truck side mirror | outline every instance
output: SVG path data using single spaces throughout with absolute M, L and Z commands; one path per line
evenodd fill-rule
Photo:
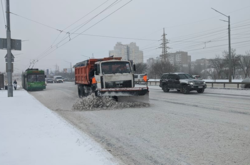
M 136 65 L 134 63 L 133 67 L 133 70 L 136 71 Z

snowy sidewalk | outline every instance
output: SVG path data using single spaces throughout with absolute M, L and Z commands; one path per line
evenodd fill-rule
M 43 105 L 32 96 L 23 90 L 14 91 L 14 98 L 7 98 L 7 90 L 0 90 L 0 165 L 72 165 L 107 165 L 118 164 L 115 158 L 89 137 L 76 129 Z

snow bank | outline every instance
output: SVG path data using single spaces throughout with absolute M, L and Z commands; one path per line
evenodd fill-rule
M 91 95 L 78 100 L 73 106 L 73 109 L 76 110 L 91 110 L 108 109 L 119 109 L 126 108 L 145 107 L 149 107 L 149 103 L 135 102 L 116 102 L 113 98 L 107 97 L 95 97 L 95 95 L 93 94 Z
M 7 91 L 0 90 L 0 133 L 1 131 L 0 140 L 0 165 L 12 165 L 16 164 L 21 165 L 43 165 L 47 164 L 52 165 L 67 165 L 71 164 L 76 165 L 90 164 L 99 165 L 119 164 L 116 161 L 106 150 L 102 149 L 100 145 L 93 141 L 86 135 L 78 131 L 74 127 L 58 116 L 53 112 L 45 107 L 33 97 L 23 90 L 14 91 L 14 97 L 10 98 L 7 97 Z

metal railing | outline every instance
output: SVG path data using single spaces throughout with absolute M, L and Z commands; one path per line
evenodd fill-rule
M 250 82 L 230 82 L 232 83 L 226 82 L 206 82 L 206 83 L 208 87 L 217 88 L 239 88 L 242 86 L 239 86 L 244 84 L 247 85 L 248 88 L 250 88 Z M 150 85 L 159 86 L 160 84 L 160 82 L 158 81 L 148 81 L 148 85 Z M 144 83 L 143 82 L 139 82 L 138 80 L 139 85 L 140 83 Z
M 237 86 L 237 88 L 239 88 L 241 87 L 239 86 L 244 84 L 249 86 L 250 88 L 250 83 L 244 82 L 230 82 L 232 83 L 226 82 L 206 82 L 206 84 L 210 84 L 213 89 L 215 87 L 213 86 L 223 85 L 223 88 L 229 87 L 230 88 Z

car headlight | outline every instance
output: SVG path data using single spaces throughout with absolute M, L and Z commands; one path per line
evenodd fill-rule
M 193 85 L 195 83 L 193 82 L 189 82 L 190 85 Z
M 204 84 L 206 84 L 205 80 L 203 83 Z

